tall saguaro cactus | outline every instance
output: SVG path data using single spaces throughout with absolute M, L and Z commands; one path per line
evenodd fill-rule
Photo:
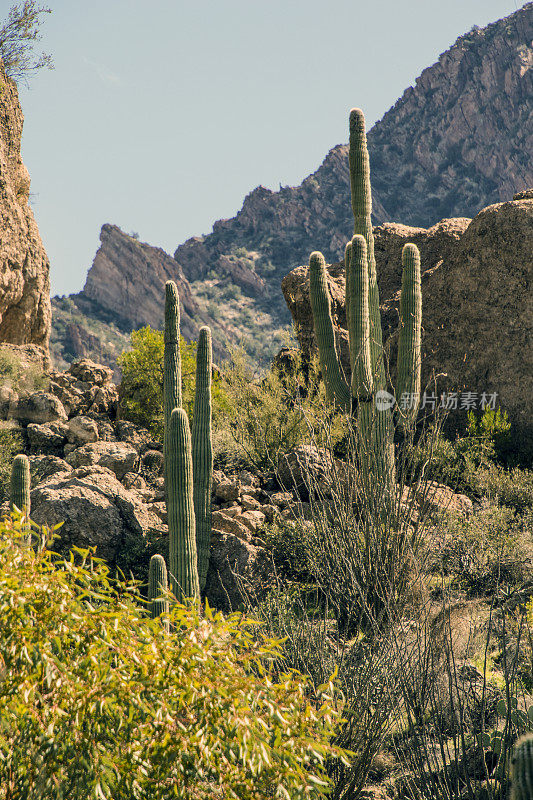
M 205 586 L 209 562 L 211 531 L 211 490 L 213 465 L 211 419 L 211 389 L 212 355 L 211 333 L 209 327 L 203 327 L 200 332 L 197 355 L 196 388 L 192 437 L 186 413 L 182 408 L 179 314 L 179 297 L 176 283 L 168 281 L 165 288 L 164 377 L 164 434 L 165 490 L 167 505 L 169 532 L 169 562 L 172 591 L 177 598 L 193 597 L 198 600 Z
M 514 746 L 511 758 L 511 796 L 512 800 L 533 800 L 533 735 L 527 734 L 519 739 Z
M 369 161 L 366 140 L 364 115 L 360 109 L 350 111 L 350 135 L 349 158 L 352 207 L 354 218 L 354 236 L 345 249 L 346 287 L 346 313 L 350 347 L 351 385 L 346 381 L 336 348 L 325 260 L 320 252 L 312 252 L 309 265 L 311 305 L 321 367 L 328 395 L 341 409 L 356 412 L 361 449 L 362 468 L 368 477 L 381 482 L 387 495 L 395 479 L 392 404 L 389 399 L 383 353 L 381 322 L 371 215 L 371 194 Z M 400 306 L 400 332 L 398 356 L 398 390 L 395 398 L 402 403 L 396 409 L 399 422 L 405 429 L 416 417 L 420 387 L 421 301 L 419 252 L 414 244 L 407 244 L 402 253 L 402 288 Z
M 212 352 L 211 333 L 209 327 L 202 327 L 199 336 L 197 354 L 196 381 L 192 433 L 192 458 L 194 481 L 193 495 L 196 526 L 196 538 L 198 562 L 198 574 L 201 592 L 205 587 L 209 563 L 211 532 L 211 497 L 213 462 L 212 439 L 211 379 L 212 375 Z

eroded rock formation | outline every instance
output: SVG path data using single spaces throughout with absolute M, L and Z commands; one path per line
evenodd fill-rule
M 21 345 L 32 344 L 42 347 L 47 355 L 51 321 L 49 273 L 49 262 L 29 202 L 30 176 L 21 159 L 21 143 L 23 116 L 15 83 L 7 78 L 0 59 L 0 341 Z

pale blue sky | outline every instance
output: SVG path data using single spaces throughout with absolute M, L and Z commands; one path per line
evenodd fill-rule
M 38 72 L 28 88 L 19 86 L 25 119 L 22 156 L 32 176 L 32 205 L 52 265 L 52 292 L 62 294 L 81 290 L 99 242 L 100 225 L 108 221 L 171 253 L 188 237 L 210 232 L 215 219 L 232 217 L 241 207 L 244 196 L 260 184 L 272 189 L 296 184 L 317 168 L 330 148 L 347 140 L 347 113 L 352 106 L 362 107 L 369 127 L 380 118 L 425 68 L 474 24 L 483 26 L 520 8 L 518 0 L 309 0 L 43 0 L 54 12 L 44 17 L 42 49 L 53 54 L 55 70 Z M 6 17 L 12 1 L 0 0 L 1 19 Z

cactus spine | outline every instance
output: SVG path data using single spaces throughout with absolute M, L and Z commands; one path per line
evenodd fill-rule
M 349 157 L 352 208 L 354 217 L 354 236 L 345 249 L 346 285 L 346 312 L 350 346 L 351 386 L 345 379 L 336 348 L 325 262 L 321 252 L 312 252 L 310 259 L 310 297 L 321 367 L 328 396 L 343 410 L 357 409 L 359 441 L 363 445 L 361 455 L 363 472 L 379 481 L 388 495 L 395 479 L 392 411 L 388 406 L 382 407 L 375 402 L 381 393 L 386 393 L 387 385 L 383 353 L 381 324 L 371 214 L 371 193 L 369 160 L 366 140 L 364 115 L 360 109 L 350 111 L 350 134 Z M 408 244 L 402 254 L 402 298 L 400 306 L 400 337 L 398 357 L 398 400 L 403 392 L 414 398 L 406 412 L 397 408 L 398 420 L 404 428 L 416 418 L 420 388 L 421 297 L 420 282 L 420 259 L 416 245 Z
M 168 581 L 166 564 L 163 556 L 156 554 L 151 557 L 149 567 L 149 589 L 148 593 L 150 604 L 150 609 L 151 617 L 155 619 L 163 613 L 168 613 L 169 609 L 169 604 L 167 599 L 163 595 L 168 591 Z
M 193 493 L 196 528 L 196 539 L 198 563 L 198 572 L 200 591 L 204 591 L 209 563 L 211 532 L 211 494 L 213 463 L 212 440 L 211 380 L 212 370 L 212 352 L 211 333 L 209 327 L 202 327 L 199 335 L 197 355 L 196 382 L 192 434 L 192 458 L 194 481 Z
M 176 408 L 171 413 L 167 450 L 168 456 L 166 480 L 168 498 L 167 502 L 169 535 L 169 556 L 172 591 L 180 603 L 186 597 L 200 598 L 200 594 L 197 564 L 196 531 L 193 498 L 193 475 L 191 438 L 188 419 L 184 409 Z
M 513 749 L 511 760 L 511 796 L 512 800 L 532 800 L 533 796 L 533 735 L 527 734 L 517 741 Z

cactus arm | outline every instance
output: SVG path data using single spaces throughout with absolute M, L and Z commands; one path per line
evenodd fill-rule
M 349 410 L 351 405 L 350 391 L 342 370 L 336 349 L 331 311 L 331 302 L 327 284 L 325 262 L 323 255 L 319 252 L 313 252 L 310 257 L 309 269 L 310 283 L 310 296 L 315 332 L 317 339 L 320 365 L 329 398 L 345 410 Z
M 196 528 L 196 538 L 198 562 L 198 572 L 200 591 L 205 588 L 209 564 L 211 533 L 211 494 L 213 463 L 212 440 L 211 378 L 212 368 L 212 352 L 211 333 L 209 327 L 202 327 L 199 335 L 197 355 L 196 380 L 192 434 L 192 456 L 194 483 L 193 494 Z
M 402 427 L 413 423 L 416 417 L 420 398 L 421 378 L 421 332 L 422 310 L 420 255 L 418 248 L 413 244 L 406 244 L 402 251 L 402 283 L 400 301 L 400 328 L 398 348 L 398 370 L 396 396 L 397 402 L 401 402 L 402 394 L 415 401 L 404 410 L 398 408 L 399 418 L 399 423 Z
M 148 595 L 150 603 L 150 611 L 151 617 L 155 619 L 163 613 L 168 613 L 169 609 L 169 604 L 167 598 L 160 596 L 168 590 L 168 581 L 166 564 L 163 556 L 156 554 L 151 557 L 149 565 L 149 580 Z
M 169 558 L 172 590 L 179 602 L 186 597 L 200 598 L 197 561 L 195 521 L 193 498 L 193 479 L 191 437 L 186 411 L 176 407 L 172 412 L 168 434 L 168 460 L 166 477 L 169 536 Z

